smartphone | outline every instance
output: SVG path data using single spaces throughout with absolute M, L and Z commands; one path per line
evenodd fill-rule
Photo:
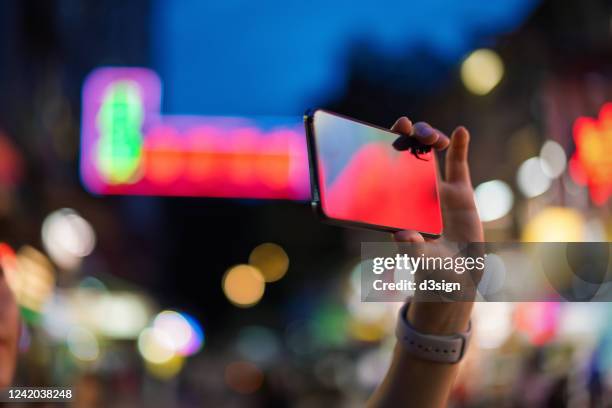
M 398 148 L 397 140 L 405 140 L 407 136 L 325 110 L 318 109 L 307 111 L 304 117 L 307 138 L 313 206 L 322 219 L 333 224 L 393 232 L 408 229 L 416 230 L 428 238 L 441 237 L 443 226 L 438 188 L 437 162 L 433 151 Z

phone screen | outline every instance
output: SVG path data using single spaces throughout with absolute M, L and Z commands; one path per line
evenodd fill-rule
M 393 143 L 400 135 L 317 109 L 314 114 L 311 127 L 312 147 L 316 160 L 319 203 L 325 216 L 331 219 L 392 229 L 411 229 L 431 235 L 440 235 L 443 229 L 437 182 L 437 165 L 434 153 L 430 151 L 417 156 L 409 150 L 398 151 Z

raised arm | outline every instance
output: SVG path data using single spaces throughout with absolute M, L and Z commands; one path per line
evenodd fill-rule
M 484 238 L 481 223 L 476 209 L 467 158 L 469 143 L 469 132 L 463 127 L 459 127 L 454 130 L 450 139 L 438 130 L 423 122 L 412 124 L 408 118 L 401 117 L 391 129 L 417 138 L 423 143 L 431 145 L 439 150 L 446 149 L 445 180 L 440 182 L 440 196 L 443 210 L 444 228 L 444 235 L 451 240 L 465 242 L 483 242 Z M 402 407 L 437 408 L 446 406 L 460 364 L 438 363 L 420 358 L 408 352 L 401 343 L 396 343 L 391 365 L 385 377 L 368 402 L 368 407 Z M 465 332 L 468 328 L 473 302 L 439 303 L 419 302 L 415 300 L 411 303 L 405 317 L 409 324 L 419 333 L 445 336 Z M 427 242 L 417 231 L 402 231 L 395 234 L 396 242 L 422 243 Z

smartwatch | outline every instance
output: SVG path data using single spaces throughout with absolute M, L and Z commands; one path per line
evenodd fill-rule
M 467 332 L 448 335 L 439 335 L 425 334 L 418 331 L 409 323 L 406 316 L 410 303 L 408 302 L 400 308 L 396 331 L 396 335 L 398 340 L 402 345 L 405 351 L 420 359 L 440 363 L 454 364 L 459 362 L 465 354 L 471 335 L 471 321 L 470 321 Z

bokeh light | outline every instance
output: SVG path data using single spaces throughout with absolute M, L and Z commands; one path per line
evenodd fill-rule
M 491 302 L 487 303 L 477 302 L 474 309 L 473 321 L 477 327 L 476 334 L 476 339 L 480 347 L 484 349 L 494 349 L 500 347 L 506 339 L 510 336 L 512 329 L 512 322 L 513 304 L 505 302 Z
M 63 208 L 48 215 L 44 221 L 42 227 L 42 241 L 45 249 L 55 264 L 61 268 L 70 270 L 75 268 L 79 265 L 82 258 L 90 254 L 95 246 L 96 239 L 94 231 L 91 225 L 75 211 L 67 208 Z
M 471 92 L 477 95 L 485 95 L 492 91 L 499 83 L 504 75 L 504 68 L 502 60 L 497 53 L 489 49 L 479 49 L 472 52 L 463 62 L 461 66 L 461 78 L 466 88 Z
M 183 313 L 179 313 L 175 311 L 167 310 L 158 314 L 154 320 L 153 327 L 167 334 L 172 342 L 174 351 L 181 356 L 188 356 L 197 353 L 202 347 L 204 339 L 203 331 L 200 325 L 193 317 Z
M 180 355 L 174 355 L 169 359 L 161 363 L 156 363 L 149 361 L 145 361 L 145 367 L 148 373 L 157 378 L 163 380 L 168 380 L 176 376 L 180 372 L 184 365 L 185 361 L 184 357 Z
M 573 126 L 573 135 L 575 150 L 569 162 L 569 169 L 572 177 L 577 184 L 588 186 L 592 202 L 599 206 L 603 206 L 612 195 L 612 103 L 608 102 L 602 105 L 597 119 L 583 116 L 576 119 Z
M 176 355 L 174 345 L 172 339 L 168 334 L 161 330 L 156 328 L 147 328 L 143 330 L 138 339 L 138 349 L 143 358 L 148 362 L 154 364 L 162 364 L 168 362 Z
M 314 342 L 315 346 L 323 348 L 339 347 L 346 343 L 347 339 L 349 318 L 346 308 L 332 301 L 327 301 L 321 303 L 315 310 L 308 325 L 310 333 Z
M 379 341 L 387 335 L 392 329 L 393 323 L 400 305 L 395 303 L 379 302 L 363 302 L 361 290 L 361 272 L 364 265 L 367 271 L 371 266 L 372 259 L 366 259 L 356 264 L 352 269 L 348 278 L 348 291 L 345 298 L 346 308 L 349 314 L 348 319 L 344 318 L 343 326 L 346 326 L 347 333 L 355 340 L 362 342 L 375 342 Z
M 360 297 L 357 294 L 352 296 L 347 303 L 347 307 L 350 314 L 347 329 L 352 338 L 359 341 L 368 342 L 376 342 L 382 339 L 389 331 L 396 316 L 394 309 L 393 303 L 375 302 L 362 302 Z
M 258 390 L 263 385 L 264 377 L 263 372 L 253 363 L 246 361 L 238 361 L 228 364 L 225 370 L 225 380 L 228 387 L 238 393 L 243 394 L 251 394 Z
M 541 345 L 548 343 L 555 337 L 558 328 L 560 316 L 560 304 L 553 302 L 534 302 L 536 303 L 523 302 L 516 305 L 513 317 L 515 326 L 518 331 L 526 335 L 528 339 L 532 344 Z
M 53 293 L 55 282 L 55 277 L 51 263 L 44 254 L 30 246 L 24 246 L 17 252 L 17 273 L 6 276 L 9 285 L 15 294 L 18 303 L 22 306 L 34 312 L 40 312 L 45 304 Z
M 100 354 L 100 348 L 97 339 L 93 333 L 85 328 L 81 327 L 73 327 L 68 333 L 66 341 L 69 350 L 73 356 L 82 361 L 87 362 L 91 362 L 97 360 Z
M 567 162 L 567 156 L 562 146 L 558 143 L 549 139 L 543 145 L 540 152 L 540 162 L 544 174 L 553 179 L 562 175 L 566 168 Z
M 560 317 L 559 325 L 557 334 L 559 338 L 572 341 L 593 342 L 597 341 L 597 336 L 609 327 L 609 304 L 596 302 L 576 302 L 570 305 L 563 305 L 563 312 Z
M 141 331 L 146 326 L 151 314 L 149 306 L 143 297 L 135 293 L 125 292 L 117 292 L 115 293 L 104 293 L 92 304 L 88 314 L 95 329 L 105 336 L 110 338 L 123 339 L 131 339 L 136 338 Z
M 580 212 L 571 208 L 557 207 L 549 207 L 536 214 L 532 219 L 528 221 L 523 231 L 522 240 L 525 242 L 579 242 L 584 240 L 585 230 L 584 226 L 585 224 L 584 219 Z
M 191 328 L 187 321 L 178 313 L 174 311 L 167 310 L 158 314 L 154 320 L 153 327 L 166 333 L 172 340 L 174 348 L 177 350 L 185 348 L 191 340 L 192 334 Z
M 66 289 L 58 289 L 44 306 L 42 312 L 43 326 L 49 336 L 57 340 L 63 340 L 71 328 L 77 326 L 87 329 L 97 336 L 106 340 L 135 340 L 151 319 L 151 301 L 146 295 L 136 292 L 122 291 L 112 292 L 99 289 L 100 280 L 93 278 L 87 283 L 95 286 L 91 287 L 84 287 L 80 285 L 74 288 Z
M 254 248 L 249 257 L 249 264 L 258 268 L 263 275 L 266 282 L 273 282 L 282 278 L 287 272 L 289 265 L 289 257 L 283 248 L 279 245 L 272 243 L 264 243 Z
M 493 180 L 479 184 L 475 190 L 475 197 L 478 210 L 481 220 L 485 222 L 493 221 L 503 217 L 511 211 L 514 201 L 514 196 L 510 187 L 504 182 L 500 180 Z
M 259 302 L 263 296 L 265 289 L 265 280 L 259 269 L 249 265 L 240 264 L 233 267 L 228 270 L 224 276 L 222 284 L 223 290 L 227 298 L 235 305 L 241 307 L 249 307 L 253 306 Z
M 192 334 L 190 342 L 183 349 L 179 350 L 179 354 L 187 356 L 195 354 L 201 350 L 205 343 L 205 336 L 203 328 L 196 318 L 186 313 L 181 313 L 182 317 L 187 321 L 190 326 Z
M 543 166 L 539 157 L 532 157 L 521 164 L 517 173 L 517 184 L 521 192 L 528 198 L 535 197 L 544 193 L 551 187 L 551 178 L 545 174 L 543 170 Z
M 42 326 L 46 336 L 57 342 L 62 342 L 67 338 L 68 334 L 72 328 L 78 325 L 86 326 L 78 321 L 78 312 L 82 311 L 74 308 L 70 297 L 66 294 L 62 292 L 56 292 L 46 303 L 42 311 Z

